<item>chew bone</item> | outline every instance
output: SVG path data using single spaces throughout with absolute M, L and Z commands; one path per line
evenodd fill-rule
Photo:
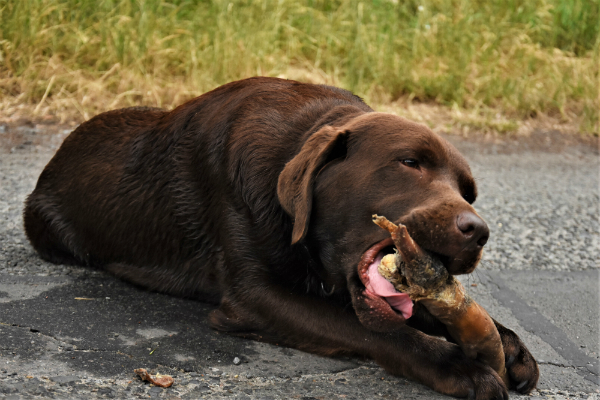
M 395 225 L 384 217 L 374 215 L 373 220 L 377 225 L 389 232 L 399 253 L 385 256 L 379 267 L 380 274 L 394 285 L 397 290 L 407 293 L 413 301 L 419 301 L 428 309 L 431 314 L 445 324 L 450 334 L 468 357 L 479 360 L 489 365 L 500 375 L 504 382 L 508 385 L 508 378 L 505 366 L 505 358 L 500 336 L 492 319 L 484 309 L 469 297 L 461 283 L 448 273 L 441 261 L 420 248 L 409 235 L 404 225 Z

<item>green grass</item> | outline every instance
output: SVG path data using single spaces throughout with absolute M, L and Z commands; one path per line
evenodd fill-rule
M 578 119 L 581 131 L 598 132 L 599 84 L 599 0 L 408 0 L 337 1 L 317 0 L 208 1 L 102 0 L 0 0 L 0 100 L 6 109 L 23 104 L 36 105 L 35 112 L 65 115 L 75 109 L 83 119 L 105 109 L 137 104 L 155 105 L 169 108 L 224 83 L 253 75 L 296 77 L 343 86 L 375 103 L 388 103 L 400 98 L 436 103 L 466 110 L 496 110 L 515 119 L 541 115 L 557 115 L 564 120 Z

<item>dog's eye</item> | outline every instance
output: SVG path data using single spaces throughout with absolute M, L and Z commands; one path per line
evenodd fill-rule
M 400 163 L 408 167 L 416 169 L 419 169 L 419 163 L 417 160 L 413 159 L 402 159 L 401 158 Z

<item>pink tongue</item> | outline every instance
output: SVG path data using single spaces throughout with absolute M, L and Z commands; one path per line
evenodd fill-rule
M 385 299 L 392 308 L 402 313 L 403 316 L 406 320 L 412 316 L 413 304 L 408 294 L 396 291 L 393 285 L 379 274 L 377 268 L 381 261 L 382 256 L 380 254 L 368 268 L 368 272 L 369 282 L 367 286 L 367 290 Z

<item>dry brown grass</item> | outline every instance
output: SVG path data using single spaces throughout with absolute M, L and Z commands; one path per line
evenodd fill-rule
M 112 0 L 21 0 L 0 6 L 0 116 L 14 120 L 20 118 L 81 122 L 104 110 L 137 105 L 157 106 L 168 109 L 231 80 L 257 75 L 276 76 L 344 87 L 357 93 L 378 109 L 395 112 L 439 129 L 466 132 L 522 133 L 535 128 L 548 127 L 567 132 L 598 133 L 600 98 L 598 4 L 581 0 L 492 0 L 484 3 L 443 0 L 375 1 L 369 4 L 356 0 L 316 0 L 306 4 L 290 0 L 183 2 Z

